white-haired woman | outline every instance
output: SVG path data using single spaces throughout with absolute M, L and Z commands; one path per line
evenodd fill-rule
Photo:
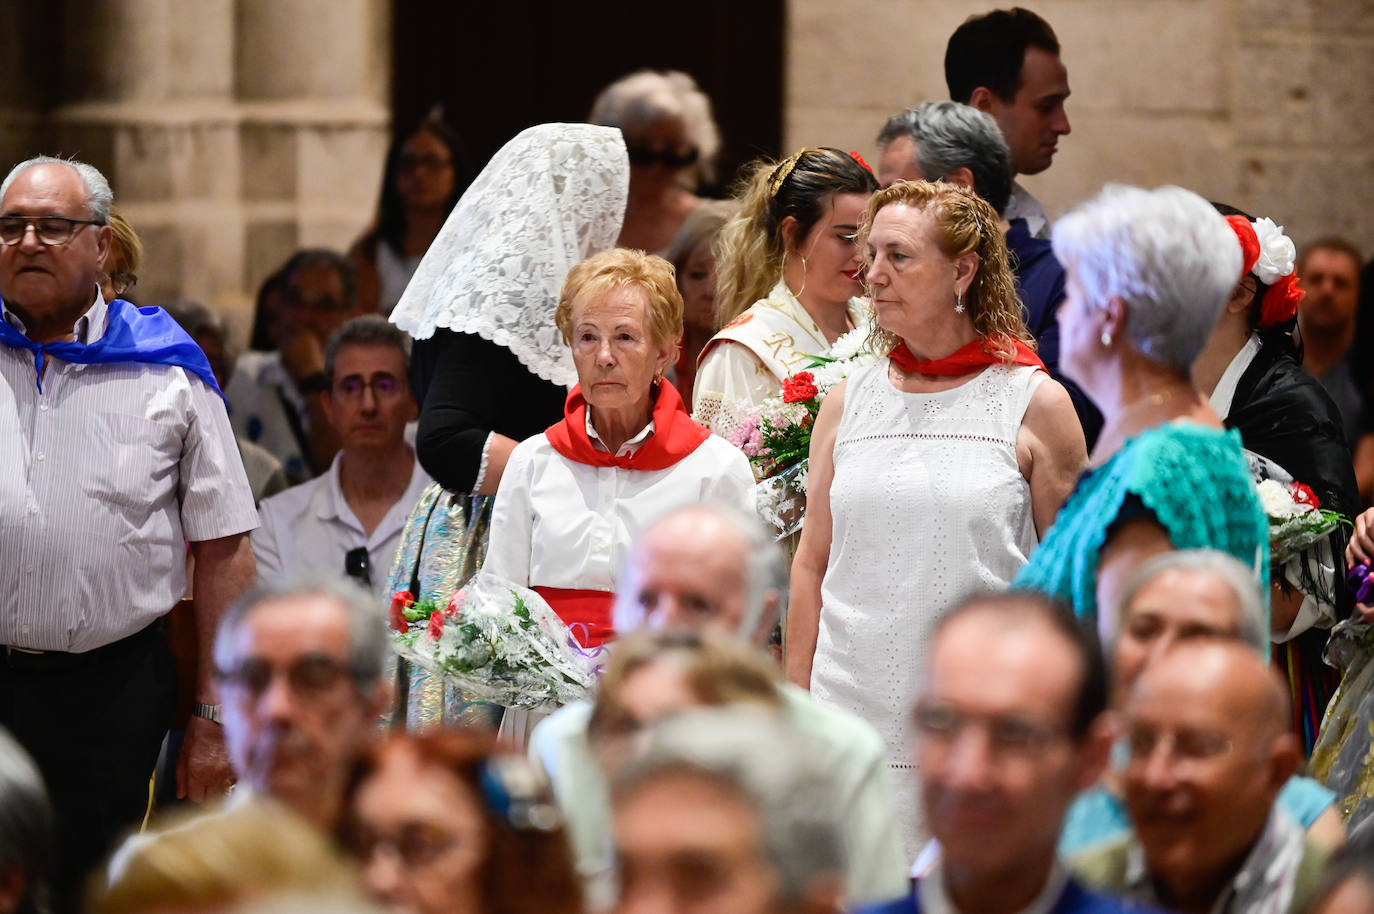
M 1243 264 L 1234 232 L 1206 200 L 1177 186 L 1149 190 L 1113 185 L 1063 218 L 1053 229 L 1054 251 L 1067 270 L 1067 299 L 1060 309 L 1061 367 L 1100 407 L 1105 421 L 1085 475 L 1014 583 L 1069 601 L 1080 618 L 1095 623 L 1099 604 L 1112 605 L 1125 578 L 1149 556 L 1174 549 L 1211 548 L 1226 552 L 1255 570 L 1258 581 L 1268 577 L 1268 526 L 1242 453 L 1239 433 L 1226 431 L 1206 398 L 1193 385 L 1189 372 L 1234 288 Z
M 721 143 L 709 100 L 689 74 L 678 71 L 640 70 L 621 78 L 603 89 L 594 102 L 589 122 L 621 129 L 631 163 L 629 196 L 618 245 L 657 253 L 667 248 L 690 212 L 702 201 L 694 193 L 700 182 L 713 179 L 712 165 Z
M 416 339 L 411 362 L 412 385 L 421 406 L 416 443 L 417 458 L 435 480 L 411 513 L 388 581 L 391 592 L 409 591 L 416 600 L 447 600 L 482 564 L 493 500 L 510 455 L 520 441 L 540 433 L 560 416 L 567 390 L 578 378 L 570 352 L 560 339 L 554 316 L 564 278 L 575 264 L 614 244 L 624 210 L 629 166 L 620 132 L 584 124 L 545 124 L 526 129 L 500 149 L 466 191 L 425 256 L 389 319 Z M 422 677 L 413 684 L 407 710 L 412 724 L 436 723 L 442 709 L 445 722 L 490 723 L 491 707 L 469 707 L 451 687 L 441 701 L 438 678 Z

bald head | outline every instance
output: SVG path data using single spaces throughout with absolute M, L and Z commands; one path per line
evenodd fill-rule
M 691 628 L 715 627 L 761 644 L 772 628 L 780 605 L 784 580 L 779 551 L 753 517 L 726 505 L 697 504 L 672 510 L 651 524 L 636 543 L 623 570 L 615 612 L 616 630 L 628 632 L 642 625 Z
M 1268 662 L 1243 643 L 1230 638 L 1201 638 L 1175 644 L 1141 673 L 1127 707 L 1144 694 L 1171 695 L 1201 707 L 1215 715 L 1246 722 L 1256 740 L 1263 740 L 1287 732 L 1289 701 L 1283 684 Z
M 1209 906 L 1214 899 L 1195 897 L 1200 887 L 1223 886 L 1233 879 L 1249 849 L 1263 832 L 1280 789 L 1297 770 L 1301 754 L 1288 723 L 1288 703 L 1285 689 L 1266 661 L 1235 639 L 1195 639 L 1176 643 L 1147 666 L 1131 691 L 1123 711 L 1131 756 L 1123 772 L 1124 794 L 1154 882 L 1163 888 L 1163 907 Z

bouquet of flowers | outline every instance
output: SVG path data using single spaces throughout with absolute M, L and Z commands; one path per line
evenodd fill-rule
M 1328 535 L 1348 520 L 1338 513 L 1321 507 L 1319 500 L 1310 487 L 1294 479 L 1278 465 L 1258 455 L 1247 452 L 1252 474 L 1255 478 L 1257 495 L 1269 522 L 1271 567 L 1280 567 L 1293 557 Z
M 760 481 L 755 488 L 759 515 L 776 530 L 780 539 L 800 529 L 804 515 L 810 438 L 823 399 L 830 389 L 856 370 L 874 362 L 878 358 L 865 346 L 869 328 L 864 325 L 840 337 L 826 356 L 814 356 L 807 368 L 784 380 L 781 395 L 768 398 L 757 408 L 742 404 L 736 409 L 741 419 L 727 438 L 748 457 Z
M 390 611 L 393 646 L 399 655 L 434 674 L 441 675 L 470 699 L 504 706 L 546 711 L 591 695 L 600 669 L 596 659 L 600 651 L 584 651 L 557 615 L 536 592 L 480 573 L 470 584 L 458 590 L 444 608 L 428 601 L 417 603 L 408 591 L 394 594 Z

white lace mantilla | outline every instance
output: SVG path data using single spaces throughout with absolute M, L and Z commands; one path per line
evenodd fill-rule
M 554 310 L 567 273 L 576 263 L 615 244 L 624 217 L 629 177 L 628 157 L 619 129 L 577 124 L 544 124 L 523 131 L 498 151 L 460 200 L 426 254 L 391 315 L 392 322 L 418 340 L 431 337 L 437 328 L 475 334 L 510 350 L 526 368 L 545 380 L 570 386 L 577 381 L 573 361 L 554 324 Z

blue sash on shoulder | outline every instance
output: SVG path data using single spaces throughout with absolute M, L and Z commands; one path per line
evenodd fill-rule
M 0 318 L 0 342 L 11 348 L 30 350 L 34 355 L 37 385 L 40 392 L 44 357 L 49 354 L 68 362 L 81 364 L 134 362 L 178 366 L 197 375 L 223 398 L 206 357 L 198 345 L 168 313 L 156 306 L 137 307 L 121 298 L 107 302 L 107 327 L 100 339 L 90 344 L 68 341 L 40 344 L 31 340 L 4 320 Z

